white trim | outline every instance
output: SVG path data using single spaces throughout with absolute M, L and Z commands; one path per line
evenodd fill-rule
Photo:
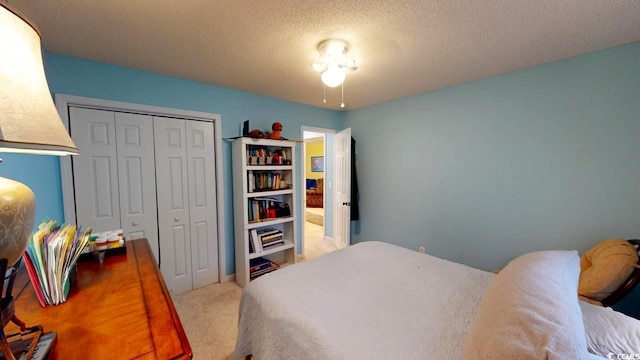
M 55 98 L 56 107 L 64 124 L 69 132 L 69 119 L 68 110 L 69 106 L 73 106 L 114 111 L 139 113 L 149 115 L 165 116 L 210 122 L 214 122 L 215 159 L 218 235 L 218 249 L 219 281 L 228 281 L 232 276 L 235 280 L 235 275 L 226 275 L 226 252 L 224 188 L 222 145 L 222 138 L 221 115 L 217 114 L 180 109 L 162 107 L 76 96 L 56 93 Z M 60 165 L 65 222 L 75 224 L 77 220 L 75 215 L 76 211 L 75 207 L 71 158 L 68 156 L 60 158 Z
M 305 131 L 310 132 L 314 132 L 328 134 L 328 133 L 335 134 L 338 132 L 337 130 L 318 127 L 304 126 L 305 125 L 301 126 L 300 138 L 303 138 L 304 134 L 303 134 Z
M 326 133 L 325 135 L 324 133 L 322 137 L 318 137 L 306 139 L 304 139 L 304 143 L 307 144 L 316 143 L 325 142 L 326 137 Z
M 220 282 L 223 283 L 230 282 L 234 282 L 236 281 L 236 277 L 235 273 L 230 275 L 221 276 L 221 278 Z

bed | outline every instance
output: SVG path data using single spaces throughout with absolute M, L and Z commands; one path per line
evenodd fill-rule
M 323 256 L 317 259 L 290 266 L 264 276 L 252 282 L 244 289 L 240 303 L 239 330 L 234 359 L 410 359 L 573 358 L 588 358 L 592 340 L 586 335 L 581 306 L 577 299 L 577 280 L 579 276 L 579 257 L 575 251 L 556 251 L 531 253 L 514 260 L 498 275 L 382 242 L 364 242 Z M 618 349 L 627 351 L 634 337 L 640 338 L 640 321 L 624 316 L 630 325 Z M 595 321 L 588 326 L 597 327 L 603 322 Z

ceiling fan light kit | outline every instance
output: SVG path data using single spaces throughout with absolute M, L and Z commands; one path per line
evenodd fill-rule
M 344 83 L 347 71 L 353 71 L 357 69 L 356 63 L 354 59 L 348 57 L 349 44 L 345 41 L 340 39 L 328 39 L 318 43 L 318 49 L 319 55 L 318 59 L 313 62 L 312 66 L 315 71 L 322 73 L 321 78 L 323 86 L 334 87 L 342 85 L 342 99 L 340 107 L 345 109 L 344 96 Z M 323 103 L 326 103 L 326 95 L 323 99 Z

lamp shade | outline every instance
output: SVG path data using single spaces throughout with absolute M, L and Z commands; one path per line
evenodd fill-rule
M 0 0 L 0 152 L 22 152 L 57 155 L 78 154 L 78 150 L 69 135 L 54 106 L 44 72 L 40 43 L 40 37 L 37 29 L 16 10 L 5 2 Z

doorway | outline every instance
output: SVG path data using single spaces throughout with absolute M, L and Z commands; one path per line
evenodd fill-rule
M 311 260 L 337 249 L 331 234 L 332 198 L 331 194 L 332 188 L 332 172 L 333 160 L 332 142 L 333 130 L 303 128 L 303 135 L 304 143 L 303 150 L 304 198 L 303 247 L 302 254 L 305 260 Z

